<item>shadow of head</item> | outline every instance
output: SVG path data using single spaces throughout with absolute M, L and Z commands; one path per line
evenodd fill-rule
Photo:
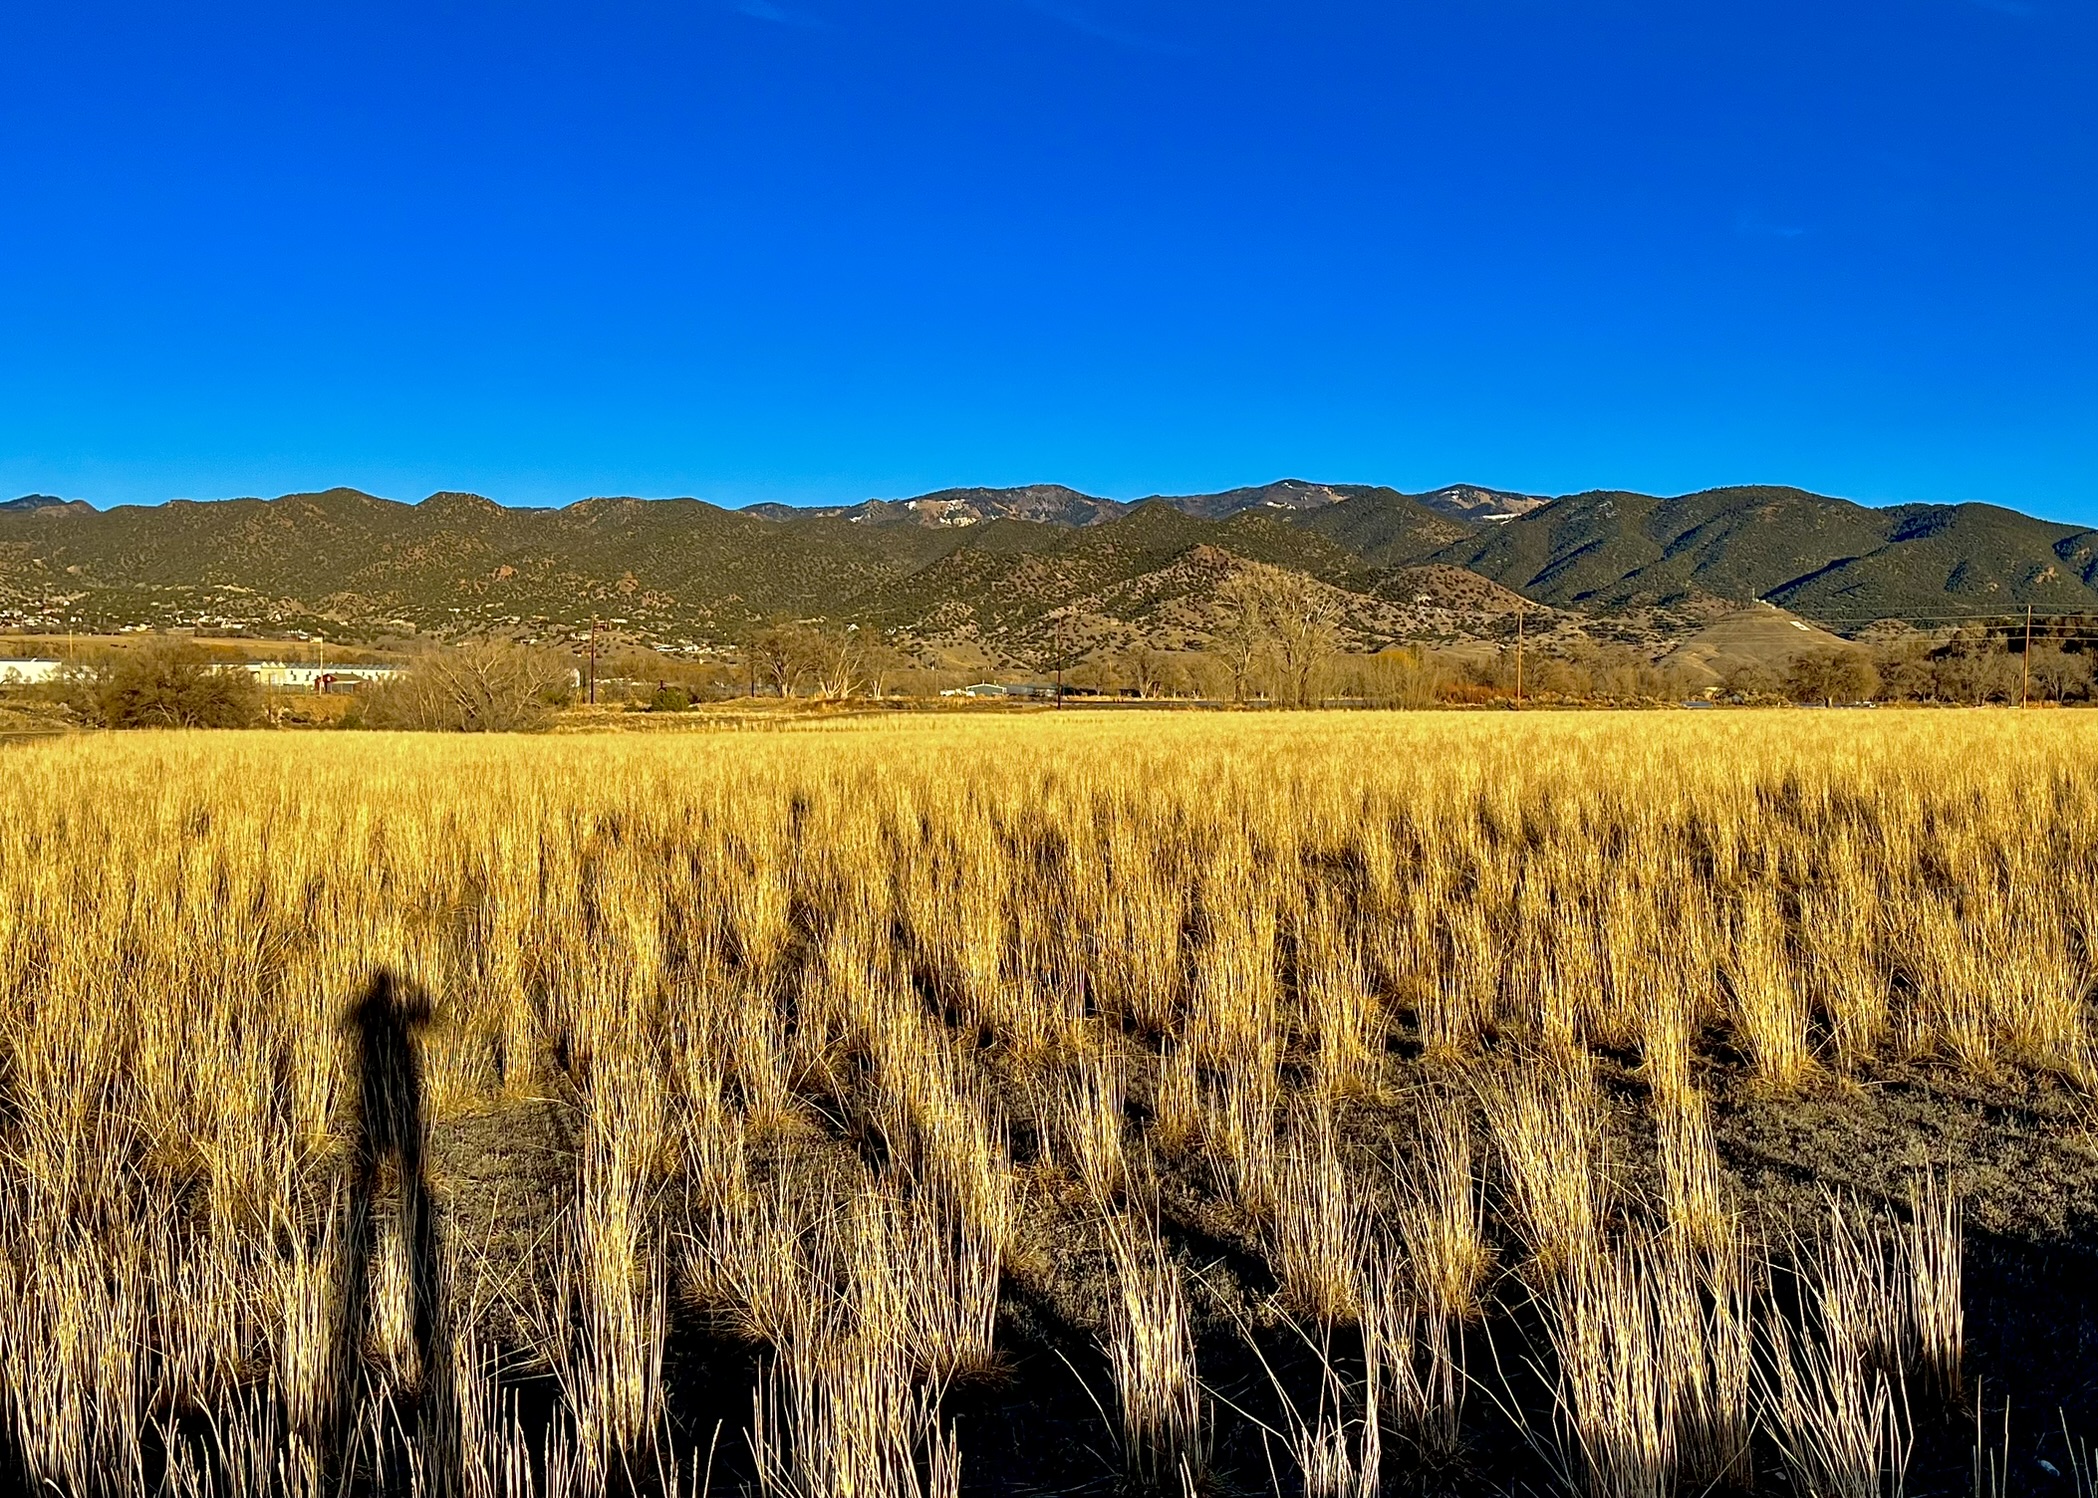
M 427 1023 L 432 1015 L 429 1001 L 419 988 L 385 969 L 379 969 L 373 975 L 363 995 L 350 1011 L 349 1020 L 365 1035 L 387 1028 L 409 1033 Z

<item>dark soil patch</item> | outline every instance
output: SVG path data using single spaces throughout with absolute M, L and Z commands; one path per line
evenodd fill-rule
M 1966 1396 L 1950 1407 L 1912 1396 L 1918 1436 L 1907 1490 L 1915 1497 L 1969 1492 L 1977 1401 L 1991 1444 L 2000 1441 L 2003 1402 L 2011 1402 L 2011 1491 L 2069 1491 L 2038 1463 L 2067 1472 L 2061 1422 L 2078 1438 L 2098 1429 L 2098 1149 L 2089 1101 L 2053 1078 L 2013 1075 L 1985 1085 L 1947 1067 L 1892 1065 L 1856 1083 L 1823 1078 L 1790 1095 L 1772 1095 L 1725 1068 L 1707 1071 L 1722 1159 L 1768 1243 L 1826 1216 L 1826 1190 L 1903 1205 L 1912 1173 L 1925 1165 L 1949 1176 L 1966 1208 Z M 1046 1165 L 1022 1170 L 1021 1233 L 1000 1306 L 997 1367 L 948 1391 L 944 1408 L 960 1435 L 967 1494 L 1117 1493 L 1123 1486 L 1108 1373 L 1099 1342 L 1111 1284 L 1088 1199 Z M 1261 1425 L 1282 1426 L 1276 1380 L 1297 1399 L 1315 1399 L 1317 1362 L 1299 1333 L 1276 1316 L 1258 1231 L 1222 1197 L 1205 1161 L 1138 1155 L 1158 1181 L 1162 1230 L 1189 1279 L 1202 1369 L 1216 1411 L 1212 1488 L 1222 1494 L 1296 1490 L 1297 1478 Z M 574 1189 L 573 1116 L 558 1102 L 529 1102 L 446 1122 L 434 1131 L 432 1171 L 439 1200 L 521 1335 L 529 1331 L 529 1280 Z M 1432 1465 L 1388 1449 L 1389 1491 L 1421 1493 L 1551 1492 L 1556 1480 L 1531 1442 L 1549 1430 L 1548 1398 L 1534 1368 L 1543 1344 L 1511 1280 L 1492 1321 L 1465 1331 L 1469 1392 L 1461 1460 Z M 669 1421 L 688 1470 L 713 1450 L 714 1491 L 735 1492 L 752 1480 L 747 1430 L 764 1354 L 681 1306 L 665 1350 Z M 1653 1197 L 1652 1130 L 1636 1074 L 1602 1062 L 1612 1154 L 1627 1201 Z M 861 1144 L 840 1128 L 776 1140 L 761 1168 L 788 1171 L 819 1189 L 857 1171 Z M 1342 1118 L 1342 1145 L 1363 1164 L 1411 1146 L 1417 1093 L 1352 1106 Z M 1757 1491 L 1787 1492 L 1775 1455 L 1760 1453 Z M 1139 1064 L 1130 1092 L 1139 1111 L 1153 1086 Z M 1409 1066 L 1419 1088 L 1448 1085 L 1448 1076 Z M 1341 1338 L 1331 1351 L 1343 1368 L 1353 1356 Z

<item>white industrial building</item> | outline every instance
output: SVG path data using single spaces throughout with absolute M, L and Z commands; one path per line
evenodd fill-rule
M 387 666 L 357 666 L 298 664 L 275 662 L 248 662 L 245 669 L 264 687 L 277 690 L 319 691 L 337 687 L 352 688 L 386 680 L 398 675 L 400 668 Z
M 58 659 L 42 658 L 0 659 L 0 686 L 34 685 L 57 680 L 64 668 L 64 663 Z
M 349 690 L 395 677 L 401 668 L 385 666 L 295 664 L 280 662 L 246 662 L 241 665 L 260 685 L 273 690 L 304 691 Z M 59 680 L 67 663 L 53 658 L 0 658 L 0 687 L 37 685 Z

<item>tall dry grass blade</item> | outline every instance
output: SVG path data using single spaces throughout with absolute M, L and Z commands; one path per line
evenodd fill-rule
M 1608 1183 L 1600 1115 L 1591 1069 L 1584 1057 L 1571 1060 L 1532 1060 L 1482 1091 L 1486 1114 L 1498 1143 L 1512 1211 L 1541 1280 L 1547 1282 L 1600 1251 Z
M 1299 1113 L 1281 1150 L 1272 1221 L 1269 1228 L 1270 1255 L 1284 1300 L 1301 1314 L 1328 1326 L 1353 1321 L 1360 1315 L 1369 1241 L 1369 1213 L 1360 1186 L 1348 1176 L 1340 1160 L 1332 1117 L 1325 1109 L 1314 1107 Z
M 1178 1264 L 1169 1257 L 1155 1229 L 1122 1216 L 1107 1218 L 1103 1236 L 1114 1278 L 1103 1342 L 1116 1392 L 1124 1463 L 1131 1478 L 1152 1492 L 1173 1489 L 1206 1473 L 1209 1453 L 1208 1421 L 1196 1364 L 1191 1315 Z
M 1445 1319 L 1470 1320 L 1479 1313 L 1481 1288 L 1492 1264 L 1492 1252 L 1485 1235 L 1485 1180 L 1475 1162 L 1470 1112 L 1458 1094 L 1438 1092 L 1431 1094 L 1422 1109 L 1418 1153 L 1401 1162 L 1395 1176 L 1396 1222 L 1418 1296 L 1432 1315 Z

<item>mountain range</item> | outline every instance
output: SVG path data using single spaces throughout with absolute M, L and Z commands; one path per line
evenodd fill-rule
M 998 665 L 1037 658 L 1052 631 L 1081 653 L 1144 641 L 1163 648 L 1199 647 L 1216 626 L 1221 583 L 1252 564 L 1284 568 L 1315 580 L 1357 647 L 1505 635 L 1518 609 L 1538 632 L 1646 640 L 1763 600 L 1842 631 L 1876 619 L 2098 610 L 2098 532 L 1978 504 L 1871 507 L 1786 487 L 1734 486 L 1667 498 L 1616 490 L 1547 497 L 1458 484 L 1426 493 L 1291 480 L 1211 494 L 1114 501 L 1056 485 L 959 489 L 840 507 L 724 509 L 695 499 L 590 498 L 558 509 L 515 509 L 450 491 L 409 505 L 342 488 L 310 494 L 99 509 L 38 494 L 0 504 L 0 626 L 32 629 L 158 626 L 323 630 L 338 638 L 501 631 L 532 639 L 569 638 L 597 617 L 636 641 L 690 650 L 725 644 L 754 622 L 783 617 L 855 620 L 921 646 Z

